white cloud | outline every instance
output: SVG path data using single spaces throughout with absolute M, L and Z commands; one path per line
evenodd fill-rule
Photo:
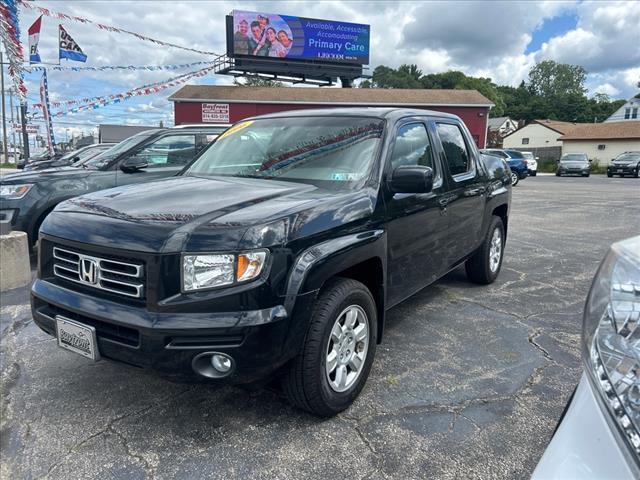
M 607 96 L 613 97 L 619 94 L 620 90 L 614 86 L 609 83 L 604 83 L 604 84 L 597 86 L 594 90 L 595 93 L 599 93 L 609 95 Z

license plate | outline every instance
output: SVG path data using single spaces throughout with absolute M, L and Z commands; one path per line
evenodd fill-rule
M 100 358 L 97 346 L 96 332 L 94 327 L 82 324 L 64 317 L 56 316 L 56 326 L 58 346 L 71 351 L 97 362 Z
M 623 171 L 623 169 L 618 169 L 617 171 L 618 173 L 622 173 Z

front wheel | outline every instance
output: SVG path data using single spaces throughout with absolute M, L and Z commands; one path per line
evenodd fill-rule
M 535 176 L 533 177 L 537 176 L 537 171 L 532 171 L 530 174 L 530 176 Z
M 557 171 L 555 175 L 558 177 L 559 177 L 562 175 L 558 172 Z
M 298 407 L 316 415 L 324 417 L 332 416 L 349 407 L 363 388 L 370 371 L 375 354 L 377 335 L 377 318 L 375 301 L 366 286 L 352 279 L 337 278 L 330 281 L 323 289 L 315 305 L 303 347 L 298 355 L 289 366 L 283 380 L 283 389 L 290 402 Z
M 518 174 L 515 172 L 511 172 L 511 184 L 512 186 L 516 186 L 518 184 L 519 180 Z
M 613 174 L 609 172 L 607 172 L 607 176 L 608 178 L 612 178 L 613 176 Z
M 466 261 L 465 266 L 467 276 L 472 282 L 482 284 L 488 284 L 493 283 L 499 274 L 502 262 L 505 242 L 504 231 L 504 225 L 501 218 L 493 216 L 491 223 L 482 244 L 473 256 Z

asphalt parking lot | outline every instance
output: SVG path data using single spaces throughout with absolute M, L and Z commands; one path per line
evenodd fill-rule
M 503 272 L 496 283 L 485 288 L 468 283 L 461 268 L 389 312 L 386 337 L 378 352 L 367 386 L 352 408 L 332 419 L 321 420 L 292 408 L 272 390 L 249 392 L 235 388 L 214 389 L 203 385 L 172 384 L 141 372 L 105 362 L 92 363 L 56 347 L 56 342 L 38 329 L 31 320 L 26 289 L 3 294 L 1 316 L 1 478 L 370 478 L 524 478 L 530 475 L 553 433 L 557 420 L 580 377 L 579 342 L 583 302 L 599 262 L 612 242 L 640 233 L 640 180 L 628 178 L 559 178 L 539 175 L 515 186 Z

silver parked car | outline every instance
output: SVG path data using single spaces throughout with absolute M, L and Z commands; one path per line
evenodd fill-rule
M 582 345 L 584 372 L 576 391 L 553 438 L 533 474 L 532 479 L 640 479 L 640 235 L 613 245 L 598 270 L 589 293 L 584 311 Z

